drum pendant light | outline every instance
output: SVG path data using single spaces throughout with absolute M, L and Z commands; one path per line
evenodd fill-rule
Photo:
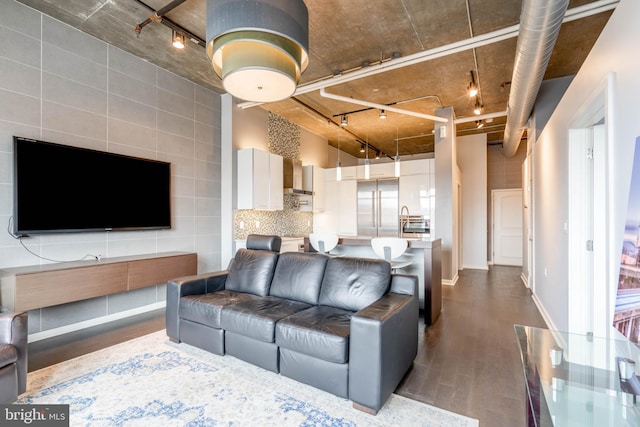
M 207 52 L 215 72 L 221 78 L 224 89 L 232 95 L 245 101 L 262 102 L 274 102 L 289 98 L 295 91 L 301 75 L 308 66 L 308 12 L 303 0 L 207 0 Z

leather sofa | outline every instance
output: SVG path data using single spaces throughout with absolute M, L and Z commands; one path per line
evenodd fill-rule
M 28 329 L 28 318 L 25 312 L 18 313 L 0 313 L 0 404 L 6 404 L 15 402 L 19 394 L 26 392 L 27 372 L 27 363 L 28 345 L 27 341 Z
M 247 238 L 247 248 L 238 250 L 228 270 L 171 280 L 167 286 L 166 331 L 171 341 L 187 343 L 220 355 L 228 354 L 253 364 L 350 400 L 358 409 L 375 414 L 384 404 L 411 366 L 417 353 L 418 331 L 418 280 L 416 276 L 391 274 L 390 264 L 383 260 L 328 256 L 323 254 L 290 252 L 279 254 L 280 237 L 252 235 Z

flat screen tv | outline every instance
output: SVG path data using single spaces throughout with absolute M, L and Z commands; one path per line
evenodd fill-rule
M 13 233 L 18 236 L 34 234 L 97 231 L 163 229 L 171 228 L 170 163 L 57 144 L 14 136 L 14 196 Z

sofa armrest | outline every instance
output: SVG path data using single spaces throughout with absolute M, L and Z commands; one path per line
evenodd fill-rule
M 179 311 L 180 298 L 189 295 L 197 295 L 224 289 L 227 276 L 229 272 L 226 270 L 221 271 L 190 276 L 173 279 L 167 282 L 166 293 L 166 333 L 173 341 L 179 341 L 179 324 L 180 320 Z
M 379 300 L 354 314 L 351 319 L 350 332 L 349 369 L 349 399 L 358 405 L 375 413 L 381 408 L 412 365 L 417 354 L 418 336 L 419 303 L 417 294 L 401 294 L 390 292 Z M 410 276 L 416 290 L 418 280 L 416 276 Z
M 16 348 L 18 356 L 17 362 L 18 384 L 18 394 L 24 393 L 26 390 L 28 364 L 28 316 L 26 312 L 14 312 L 10 313 L 0 313 L 0 343 L 5 344 L 11 344 Z

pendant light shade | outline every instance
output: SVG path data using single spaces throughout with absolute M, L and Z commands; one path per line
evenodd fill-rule
M 243 100 L 257 102 L 274 102 L 288 98 L 295 92 L 301 74 L 308 66 L 308 12 L 303 0 L 207 0 L 207 52 L 215 72 L 221 78 L 224 89 L 232 95 Z

